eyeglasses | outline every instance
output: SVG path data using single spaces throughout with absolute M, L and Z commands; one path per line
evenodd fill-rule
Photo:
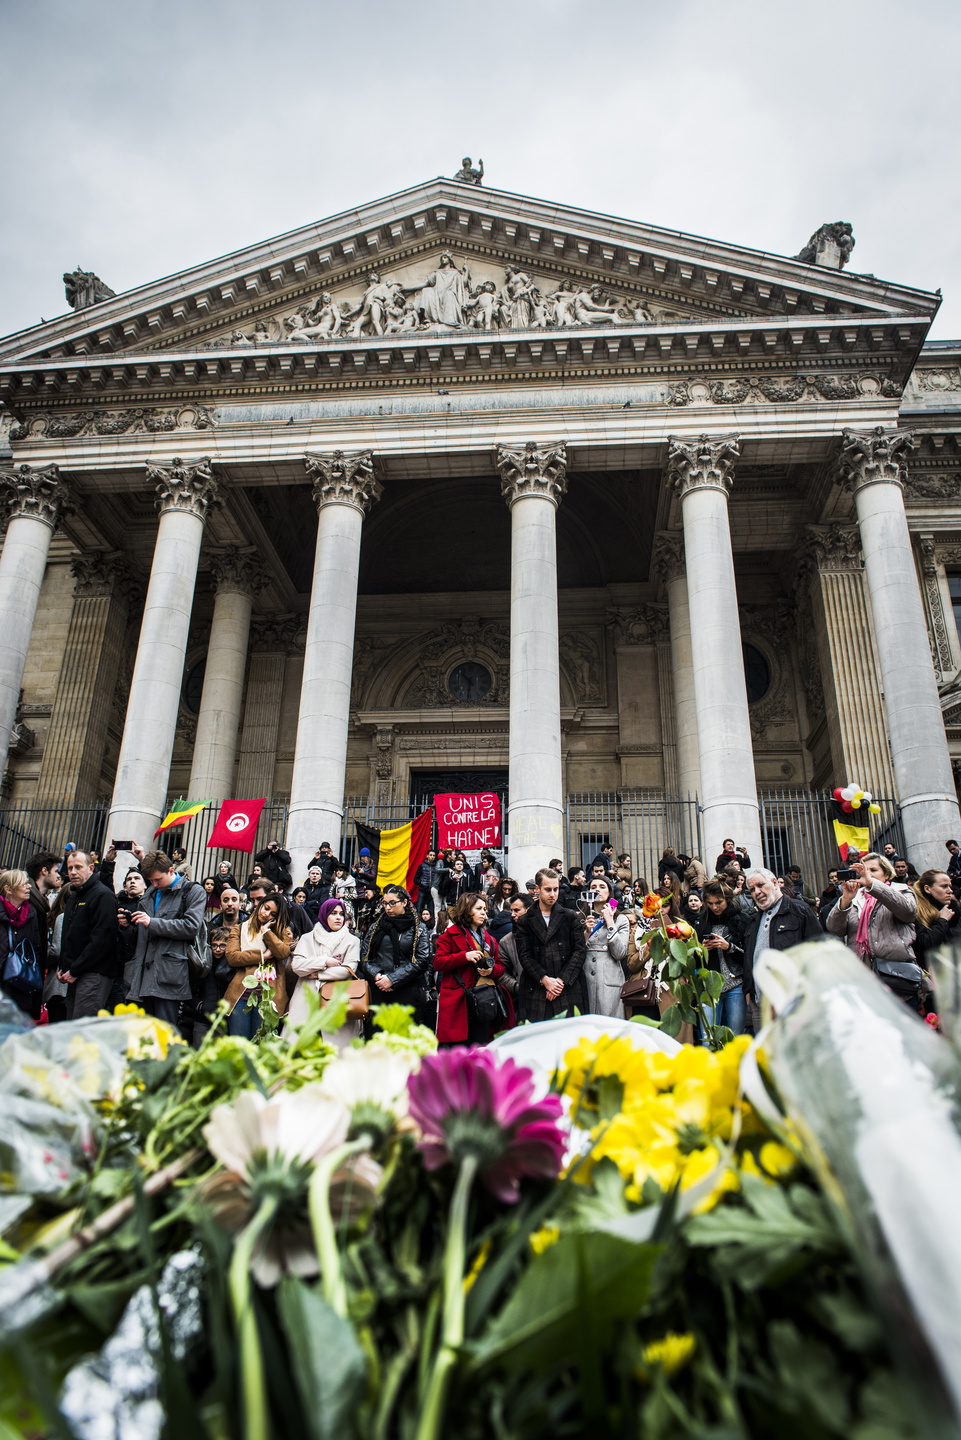
M 398 898 L 390 899 L 388 898 L 383 901 L 385 907 L 403 905 L 404 902 Z

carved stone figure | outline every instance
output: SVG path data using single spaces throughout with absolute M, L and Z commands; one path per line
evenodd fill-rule
M 573 284 L 568 281 L 561 281 L 557 289 L 549 298 L 553 305 L 554 323 L 558 326 L 568 326 L 576 323 L 573 306 L 577 293 Z
M 841 269 L 848 263 L 855 244 L 851 224 L 847 222 L 826 222 L 810 238 L 807 244 L 794 258 L 804 263 L 821 265 L 828 268 Z
M 81 310 L 107 299 L 114 297 L 115 293 L 94 272 L 86 272 L 79 267 L 73 272 L 67 272 L 62 275 L 67 302 L 74 310 Z
M 439 326 L 462 327 L 467 323 L 465 316 L 471 301 L 471 279 L 466 267 L 462 270 L 457 267 L 450 252 L 445 251 L 440 257 L 438 269 L 428 276 L 420 291 L 419 307 L 428 326 Z
M 351 336 L 358 337 L 365 332 L 380 336 L 386 333 L 388 320 L 396 301 L 398 292 L 403 293 L 403 288 L 395 281 L 381 280 L 379 272 L 371 271 L 368 276 L 368 284 L 350 330 Z
M 604 293 L 600 286 L 584 287 L 573 295 L 572 307 L 575 323 L 584 324 L 608 323 L 619 320 L 616 304 L 604 298 Z
M 560 636 L 560 652 L 562 661 L 570 676 L 577 701 L 581 703 L 597 703 L 601 700 L 599 652 L 595 642 L 579 631 L 569 631 Z
M 533 316 L 533 302 L 534 287 L 530 275 L 509 265 L 505 270 L 505 284 L 502 291 L 502 315 L 506 306 L 508 324 L 510 328 L 521 329 L 530 328 Z
M 499 305 L 497 297 L 497 288 L 493 281 L 487 280 L 482 283 L 474 293 L 467 314 L 468 320 L 473 328 L 487 330 L 496 328 Z
M 461 182 L 479 186 L 483 183 L 484 167 L 483 160 L 479 158 L 479 169 L 473 169 L 471 157 L 463 157 L 462 162 L 462 168 L 455 174 L 454 179 Z

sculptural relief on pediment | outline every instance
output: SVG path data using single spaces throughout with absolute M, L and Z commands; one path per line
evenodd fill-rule
M 411 335 L 429 332 L 537 330 L 602 325 L 651 325 L 685 321 L 691 317 L 611 283 L 603 285 L 577 276 L 546 276 L 535 267 L 502 266 L 483 260 L 465 259 L 446 249 L 433 259 L 369 270 L 365 280 L 344 288 L 323 289 L 296 307 L 257 321 L 251 329 L 235 328 L 207 344 L 248 348 L 289 342 L 311 344 L 385 336 Z

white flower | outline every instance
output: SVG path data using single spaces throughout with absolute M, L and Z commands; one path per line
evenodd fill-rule
M 320 1093 L 352 1110 L 359 1106 L 374 1106 L 398 1119 L 407 1114 L 408 1104 L 407 1082 L 412 1068 L 406 1057 L 369 1045 L 362 1049 L 348 1051 L 328 1065 L 317 1088 Z
M 282 1090 L 268 1100 L 256 1090 L 243 1091 L 233 1103 L 215 1107 L 203 1132 L 208 1148 L 228 1169 L 247 1178 L 252 1158 L 259 1154 L 278 1155 L 291 1162 L 313 1164 L 346 1140 L 351 1116 L 346 1105 L 313 1084 L 292 1092 Z

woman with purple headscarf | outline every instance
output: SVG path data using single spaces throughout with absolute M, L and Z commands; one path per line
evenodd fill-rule
M 325 901 L 319 906 L 318 920 L 313 929 L 298 940 L 291 959 L 291 966 L 302 982 L 294 990 L 288 1013 L 288 1029 L 296 1028 L 306 1020 L 308 1011 L 303 987 L 309 986 L 318 994 L 323 984 L 335 981 L 347 981 L 355 978 L 360 956 L 359 939 L 348 928 L 345 901 L 334 898 Z M 338 1049 L 344 1049 L 363 1029 L 363 1020 L 349 1020 L 332 1034 L 324 1034 L 323 1038 Z

